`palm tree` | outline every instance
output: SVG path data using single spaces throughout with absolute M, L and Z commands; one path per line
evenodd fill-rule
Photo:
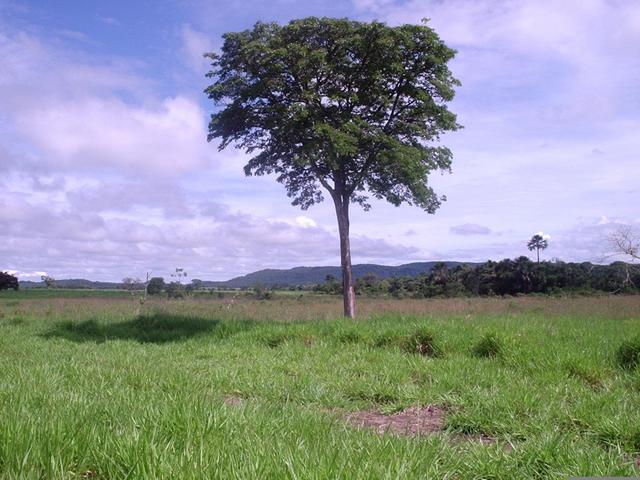
M 544 238 L 542 234 L 538 232 L 538 234 L 533 235 L 527 244 L 528 249 L 531 251 L 536 250 L 537 254 L 537 261 L 539 264 L 540 260 L 539 254 L 540 250 L 545 250 L 548 246 L 548 240 Z

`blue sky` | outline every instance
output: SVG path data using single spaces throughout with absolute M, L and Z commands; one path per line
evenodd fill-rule
M 378 203 L 368 213 L 352 209 L 353 262 L 396 264 L 428 260 L 480 261 L 528 254 L 525 241 L 538 230 L 552 236 L 544 258 L 599 262 L 608 260 L 607 236 L 620 225 L 640 226 L 640 54 L 640 2 L 633 0 L 437 0 L 269 1 L 18 2 L 0 1 L 0 266 L 16 272 L 25 280 L 47 273 L 57 278 L 82 277 L 110 281 L 151 272 L 166 276 L 176 267 L 184 267 L 192 278 L 223 279 L 263 268 L 337 264 L 339 251 L 334 213 L 328 202 L 303 212 L 290 205 L 282 187 L 271 178 L 243 177 L 244 153 L 231 149 L 220 152 L 205 140 L 207 117 L 213 106 L 202 95 L 207 67 L 201 53 L 217 49 L 223 32 L 250 28 L 257 20 L 282 22 L 311 15 L 385 21 L 390 24 L 419 23 L 425 16 L 442 38 L 459 52 L 451 67 L 462 84 L 451 107 L 465 128 L 442 139 L 454 152 L 453 174 L 432 177 L 436 190 L 449 198 L 434 216 L 417 209 Z

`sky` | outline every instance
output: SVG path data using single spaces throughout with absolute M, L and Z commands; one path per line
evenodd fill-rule
M 335 212 L 327 201 L 303 211 L 291 206 L 283 187 L 272 177 L 245 177 L 242 168 L 249 157 L 235 148 L 218 151 L 216 142 L 206 142 L 207 121 L 215 106 L 203 94 L 208 66 L 202 54 L 220 48 L 222 33 L 249 29 L 257 21 L 285 21 L 308 16 L 346 17 L 363 21 L 379 20 L 391 25 L 427 22 L 457 54 L 449 67 L 462 84 L 450 106 L 465 129 L 443 135 L 441 142 L 453 151 L 452 174 L 435 173 L 429 182 L 448 199 L 433 216 L 410 206 L 395 207 L 377 200 L 368 213 L 353 207 L 351 225 L 353 262 L 389 264 L 439 260 L 480 261 L 530 255 L 525 243 L 537 231 L 549 236 L 549 246 L 542 259 L 608 262 L 607 236 L 620 225 L 640 226 L 640 0 L 316 0 L 226 1 L 176 0 L 23 2 L 0 0 L 0 268 L 14 272 L 24 281 L 43 276 L 117 281 L 127 276 L 142 277 L 147 273 L 166 277 L 179 266 L 193 278 L 220 280 L 266 268 L 340 264 Z

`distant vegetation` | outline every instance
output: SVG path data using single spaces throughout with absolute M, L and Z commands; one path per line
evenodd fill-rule
M 289 269 L 266 269 L 254 272 L 225 281 L 212 281 L 196 279 L 192 280 L 190 284 L 194 285 L 195 290 L 206 288 L 236 289 L 251 288 L 257 285 L 263 285 L 270 288 L 277 287 L 311 287 L 316 284 L 324 281 L 328 274 L 340 278 L 341 268 L 337 266 L 319 266 L 317 267 L 297 267 Z M 442 262 L 417 262 L 396 266 L 392 266 L 373 264 L 360 264 L 352 266 L 355 278 L 359 278 L 369 273 L 373 273 L 380 278 L 387 278 L 397 276 L 413 276 L 428 272 L 435 265 Z M 122 282 L 108 282 L 92 281 L 84 279 L 68 279 L 56 280 L 55 288 L 90 289 L 135 289 L 140 290 L 144 288 L 144 281 L 128 282 L 126 277 Z M 166 286 L 165 279 L 161 277 L 152 277 L 149 281 L 149 294 L 155 289 L 164 290 Z M 20 285 L 24 288 L 37 288 L 46 286 L 43 282 L 21 281 Z M 448 266 L 453 267 L 461 264 L 461 262 L 445 262 Z
M 63 279 L 55 281 L 55 289 L 120 289 L 125 287 L 121 282 L 110 282 L 94 281 L 83 279 Z M 20 280 L 20 287 L 25 289 L 34 288 L 46 288 L 47 285 L 44 281 L 40 282 Z
M 621 262 L 604 265 L 556 261 L 535 263 L 526 257 L 520 257 L 514 260 L 490 261 L 482 263 L 438 262 L 424 262 L 393 266 L 363 264 L 354 266 L 355 290 L 358 295 L 385 295 L 397 298 L 426 298 L 441 297 L 568 293 L 581 294 L 604 293 L 640 293 L 640 265 Z M 307 291 L 338 295 L 342 294 L 342 283 L 340 277 L 340 267 L 298 267 L 287 270 L 266 269 L 223 282 L 207 281 L 195 279 L 185 285 L 175 282 L 166 283 L 162 277 L 153 277 L 148 281 L 148 295 L 167 295 L 173 298 L 179 298 L 207 290 L 254 290 L 259 298 L 268 299 L 272 297 L 269 291 L 280 290 Z M 144 283 L 94 282 L 82 279 L 56 280 L 55 289 L 69 289 L 144 290 Z M 44 282 L 19 282 L 23 288 L 44 288 Z
M 618 261 L 609 265 L 596 265 L 589 263 L 568 263 L 559 261 L 535 263 L 526 257 L 520 257 L 514 260 L 508 259 L 497 262 L 491 261 L 475 265 L 460 264 L 453 267 L 442 262 L 435 265 L 428 272 L 421 275 L 381 279 L 374 274 L 367 274 L 355 281 L 356 294 L 373 295 L 388 295 L 399 298 L 421 298 L 467 296 L 574 293 L 584 294 L 597 293 L 639 293 L 640 279 L 640 266 Z M 328 276 L 324 283 L 315 286 L 314 291 L 331 294 L 339 294 L 341 285 L 334 277 Z
M 0 271 L 0 290 L 10 290 L 8 289 L 18 290 L 19 286 L 18 278 L 12 275 L 7 272 Z
M 265 269 L 242 276 L 236 277 L 224 282 L 215 282 L 217 286 L 232 288 L 246 288 L 259 284 L 271 287 L 287 287 L 310 286 L 324 282 L 327 276 L 331 276 L 341 282 L 341 267 L 335 266 L 319 266 L 317 267 L 297 267 L 289 269 Z M 372 264 L 359 264 L 353 265 L 353 274 L 356 279 L 372 274 L 381 279 L 394 277 L 415 276 L 429 272 L 436 264 L 445 263 L 450 269 L 461 264 L 461 262 L 416 262 L 395 266 Z M 210 286 L 208 281 L 205 285 Z

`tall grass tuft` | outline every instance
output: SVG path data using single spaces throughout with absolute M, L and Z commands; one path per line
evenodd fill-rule
M 476 357 L 483 358 L 494 358 L 503 356 L 504 350 L 503 341 L 494 333 L 486 333 L 473 347 L 472 352 Z
M 430 331 L 424 328 L 420 328 L 405 338 L 402 342 L 402 349 L 410 353 L 416 353 L 421 355 L 435 358 L 442 357 L 444 352 L 440 345 L 436 342 L 435 335 Z
M 640 365 L 640 336 L 633 339 L 623 342 L 616 353 L 616 358 L 617 362 L 622 368 L 630 370 L 634 369 Z

